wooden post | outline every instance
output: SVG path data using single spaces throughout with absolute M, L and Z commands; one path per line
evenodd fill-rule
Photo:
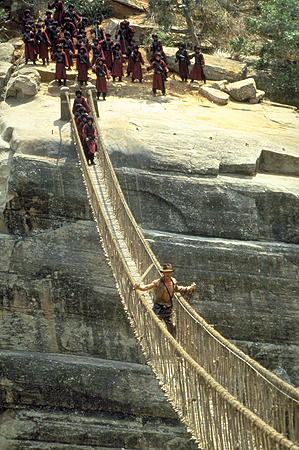
M 99 116 L 99 111 L 98 107 L 97 96 L 96 87 L 93 85 L 91 84 L 86 86 L 86 90 L 89 90 L 91 92 L 93 100 L 94 106 L 97 116 L 98 118 Z
M 60 95 L 61 103 L 60 101 L 61 109 L 61 113 L 60 120 L 66 121 L 70 120 L 70 112 L 68 102 L 66 97 L 66 93 L 69 93 L 70 89 L 67 87 L 62 87 L 60 90 Z

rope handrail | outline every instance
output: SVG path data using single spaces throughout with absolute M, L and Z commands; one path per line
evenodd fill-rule
M 148 327 L 152 327 L 153 331 L 157 332 L 164 344 L 169 347 L 169 339 L 175 347 L 175 353 L 179 351 L 180 357 L 191 363 L 192 370 L 188 364 L 188 370 L 195 371 L 195 377 L 204 378 L 207 384 L 206 374 L 211 378 L 208 384 L 210 389 L 217 386 L 216 390 L 223 402 L 224 394 L 231 397 L 225 397 L 229 401 L 224 408 L 230 408 L 232 404 L 236 406 L 238 412 L 242 411 L 243 422 L 246 416 L 251 425 L 247 424 L 246 427 L 257 427 L 257 423 L 261 425 L 263 430 L 270 426 L 268 438 L 275 436 L 275 443 L 281 448 L 297 448 L 295 444 L 289 443 L 298 440 L 293 428 L 298 429 L 297 411 L 298 407 L 298 394 L 296 390 L 263 368 L 257 363 L 239 350 L 232 344 L 226 340 L 203 320 L 184 299 L 177 298 L 178 306 L 178 318 L 179 328 L 177 341 L 172 338 L 151 310 L 144 296 L 135 293 L 132 289 L 134 282 L 122 256 L 118 251 L 117 243 L 113 236 L 108 239 L 110 231 L 107 221 L 104 226 L 99 226 L 99 216 L 103 216 L 100 205 L 96 204 L 96 189 L 92 181 L 75 124 L 72 117 L 73 127 L 82 169 L 89 193 L 90 198 L 106 252 L 109 257 L 113 272 L 117 282 L 122 299 L 125 303 L 127 311 L 136 331 L 136 335 L 146 356 L 150 358 L 150 363 L 159 380 L 164 379 L 161 357 L 164 353 L 162 346 L 158 343 L 160 357 L 152 353 L 150 342 L 157 346 L 155 335 L 149 335 Z M 256 370 L 261 369 L 257 376 L 262 375 L 267 382 L 270 376 L 272 391 L 282 388 L 286 391 L 281 394 L 290 394 L 285 402 L 276 403 L 278 397 L 271 392 L 272 398 L 268 396 L 264 401 L 267 411 L 259 410 L 260 405 L 253 402 L 248 406 L 249 391 L 241 386 L 236 373 L 234 377 L 234 382 L 230 379 L 231 367 L 224 374 L 223 369 L 215 371 L 215 367 L 207 367 L 198 361 L 198 349 L 203 348 L 194 342 L 199 327 L 210 335 L 215 342 L 228 354 L 233 356 L 243 363 L 245 362 L 249 368 Z M 150 281 L 158 275 L 160 266 L 134 219 L 119 186 L 107 151 L 102 141 L 100 131 L 95 123 L 98 133 L 98 144 L 100 156 L 99 160 L 108 188 L 113 207 L 123 229 L 126 242 L 140 273 L 143 273 L 154 262 L 154 267 L 148 273 L 146 282 Z M 167 376 L 167 381 L 162 383 L 164 389 L 171 398 L 172 402 L 184 421 L 198 439 L 203 440 L 202 435 L 207 433 L 206 428 L 199 419 L 204 417 L 204 412 L 192 413 L 192 421 L 189 416 L 190 408 L 186 406 L 186 402 L 176 401 L 177 392 L 165 386 L 172 382 Z M 231 365 L 236 363 L 226 356 L 221 355 L 218 359 L 217 367 L 227 367 L 227 362 Z M 181 373 L 180 382 L 184 388 L 183 397 L 188 398 L 188 386 L 185 386 Z M 178 382 L 175 376 L 172 365 L 166 364 L 166 371 L 172 374 L 172 378 Z M 140 328 L 140 324 L 145 324 L 145 318 L 150 314 L 151 320 L 147 327 Z M 253 379 L 252 373 L 246 369 L 244 378 Z M 256 448 L 256 442 L 263 442 L 263 437 L 261 441 L 256 441 L 247 448 Z M 220 417 L 221 427 L 225 428 L 223 416 Z M 113 263 L 116 259 L 122 268 L 119 272 L 118 266 Z M 232 448 L 228 443 L 224 446 L 221 444 L 220 448 Z M 282 407 L 283 412 L 279 414 L 274 410 Z M 198 394 L 196 387 L 192 394 L 197 398 Z M 216 364 L 213 357 L 212 351 L 212 366 Z M 92 99 L 88 99 L 92 108 L 93 106 Z M 213 408 L 209 414 L 216 414 Z M 190 338 L 189 346 L 185 338 Z M 227 360 L 223 366 L 221 359 Z M 252 391 L 254 398 L 257 389 Z M 70 108 L 70 100 L 67 94 L 68 103 Z M 194 430 L 194 420 L 197 424 Z M 211 406 L 208 401 L 207 409 Z M 144 257 L 145 262 L 139 260 Z M 182 370 L 180 365 L 178 373 Z M 212 434 L 217 434 L 217 429 Z M 131 238 L 134 232 L 134 239 Z M 188 400 L 193 404 L 193 400 Z M 287 437 L 292 440 L 288 441 Z M 198 371 L 199 369 L 205 372 Z

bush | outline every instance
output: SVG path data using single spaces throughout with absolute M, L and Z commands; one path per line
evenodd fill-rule
M 108 18 L 112 16 L 113 12 L 111 7 L 106 0 L 93 0 L 91 3 L 87 0 L 72 0 L 73 5 L 74 3 L 74 8 L 82 17 L 86 17 L 91 24 L 95 20 L 103 21 L 103 19 Z

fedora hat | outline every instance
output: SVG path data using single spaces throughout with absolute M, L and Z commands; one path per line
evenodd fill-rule
M 172 272 L 175 270 L 171 267 L 173 266 L 169 263 L 165 263 L 167 264 L 164 264 L 161 270 L 159 271 L 163 273 L 166 272 Z

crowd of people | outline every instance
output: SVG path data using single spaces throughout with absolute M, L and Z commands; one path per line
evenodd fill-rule
M 88 70 L 92 69 L 96 75 L 96 85 L 98 99 L 102 93 L 103 100 L 106 100 L 107 88 L 107 79 L 111 78 L 115 81 L 121 82 L 124 75 L 124 65 L 127 61 L 126 70 L 126 76 L 132 78 L 133 83 L 136 79 L 142 84 L 143 76 L 142 66 L 145 62 L 139 48 L 134 39 L 135 31 L 128 20 L 121 21 L 113 39 L 110 33 L 104 31 L 98 20 L 94 20 L 93 25 L 89 27 L 87 17 L 81 17 L 74 9 L 74 4 L 69 4 L 66 10 L 62 0 L 54 0 L 48 7 L 44 20 L 36 23 L 33 18 L 29 9 L 25 11 L 22 26 L 23 40 L 25 44 L 25 54 L 26 64 L 31 60 L 35 65 L 38 58 L 42 61 L 43 65 L 49 64 L 50 59 L 56 62 L 55 77 L 60 85 L 66 85 L 67 77 L 67 69 L 72 69 L 75 61 L 80 87 L 88 82 Z M 182 81 L 187 82 L 189 77 L 191 81 L 198 80 L 206 81 L 203 69 L 205 63 L 204 58 L 198 45 L 194 47 L 194 53 L 188 54 L 184 43 L 179 43 L 176 59 L 179 65 L 179 71 Z M 151 64 L 146 66 L 147 71 L 154 70 L 153 81 L 153 95 L 160 89 L 165 96 L 165 82 L 169 70 L 167 66 L 167 58 L 163 50 L 163 46 L 157 34 L 152 34 L 153 39 L 150 49 L 150 58 Z M 192 58 L 196 59 L 189 76 L 189 66 Z

